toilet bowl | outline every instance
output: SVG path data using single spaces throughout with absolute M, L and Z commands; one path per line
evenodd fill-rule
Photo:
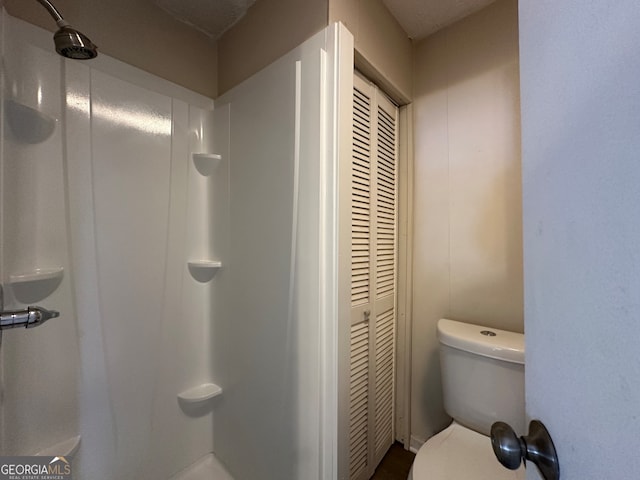
M 428 440 L 420 449 L 415 458 L 408 480 L 452 480 L 456 479 L 465 480 L 522 480 L 526 479 L 525 470 L 522 466 L 516 471 L 506 469 L 496 460 L 488 437 L 463 426 L 454 421 L 449 427 Z
M 443 393 L 445 409 L 454 420 L 451 425 L 425 442 L 416 454 L 408 480 L 452 480 L 456 479 L 483 480 L 522 480 L 526 479 L 524 466 L 514 471 L 507 469 L 500 464 L 493 453 L 489 433 L 492 423 L 499 420 L 509 423 L 520 436 L 524 433 L 525 414 L 524 409 L 524 335 L 450 320 L 443 319 L 438 322 Z

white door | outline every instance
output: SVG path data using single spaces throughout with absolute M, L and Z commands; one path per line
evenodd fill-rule
M 558 452 L 561 480 L 640 479 L 640 229 L 640 38 L 640 3 L 635 0 L 601 0 L 595 3 L 578 0 L 519 0 L 521 62 L 526 360 L 526 396 L 528 417 L 540 419 L 549 430 Z M 527 469 L 528 480 L 539 478 L 535 468 Z

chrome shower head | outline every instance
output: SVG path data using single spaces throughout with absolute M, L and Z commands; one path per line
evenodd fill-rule
M 56 51 L 61 55 L 67 58 L 85 60 L 97 57 L 97 48 L 88 37 L 71 27 L 49 0 L 36 0 L 41 3 L 54 19 L 60 28 L 54 35 L 54 40 Z
M 83 60 L 95 58 L 97 55 L 97 47 L 91 41 L 91 40 L 80 32 L 67 25 L 60 28 L 54 35 L 55 50 L 61 55 L 68 58 Z

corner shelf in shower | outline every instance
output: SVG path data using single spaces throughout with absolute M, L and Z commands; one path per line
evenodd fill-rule
M 203 403 L 213 398 L 222 394 L 222 388 L 216 384 L 210 383 L 204 383 L 178 394 L 178 399 L 189 404 L 198 404 Z
M 54 267 L 52 268 L 36 268 L 30 271 L 17 274 L 13 274 L 8 277 L 11 284 L 23 284 L 58 280 L 62 278 L 64 270 L 63 267 Z
M 35 456 L 56 456 L 73 457 L 79 448 L 82 436 L 78 435 L 65 440 L 44 449 L 36 453 L 35 452 Z
M 9 282 L 16 298 L 20 303 L 30 304 L 38 302 L 44 299 L 53 293 L 61 283 L 63 277 L 64 271 L 63 267 L 53 267 L 51 268 L 35 268 L 29 271 L 9 275 Z
M 188 267 L 191 274 L 194 279 L 200 282 L 207 282 L 212 279 L 220 268 L 222 268 L 222 262 L 215 260 L 193 260 L 188 262 Z
M 210 176 L 217 167 L 222 160 L 222 156 L 218 154 L 210 153 L 193 153 L 192 156 L 194 165 L 199 173 L 204 176 Z
M 211 270 L 216 270 L 216 271 L 222 267 L 222 262 L 215 260 L 193 260 L 188 262 L 189 267 L 196 269 Z
M 7 98 L 4 102 L 5 111 L 9 126 L 13 134 L 21 143 L 32 144 L 37 144 L 45 141 L 51 136 L 55 129 L 57 123 L 57 119 L 50 116 L 17 100 Z

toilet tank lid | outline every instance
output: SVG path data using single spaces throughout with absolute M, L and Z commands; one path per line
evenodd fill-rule
M 450 347 L 476 354 L 512 363 L 524 364 L 524 335 L 499 329 L 475 325 L 447 319 L 439 319 L 437 327 L 439 342 Z

